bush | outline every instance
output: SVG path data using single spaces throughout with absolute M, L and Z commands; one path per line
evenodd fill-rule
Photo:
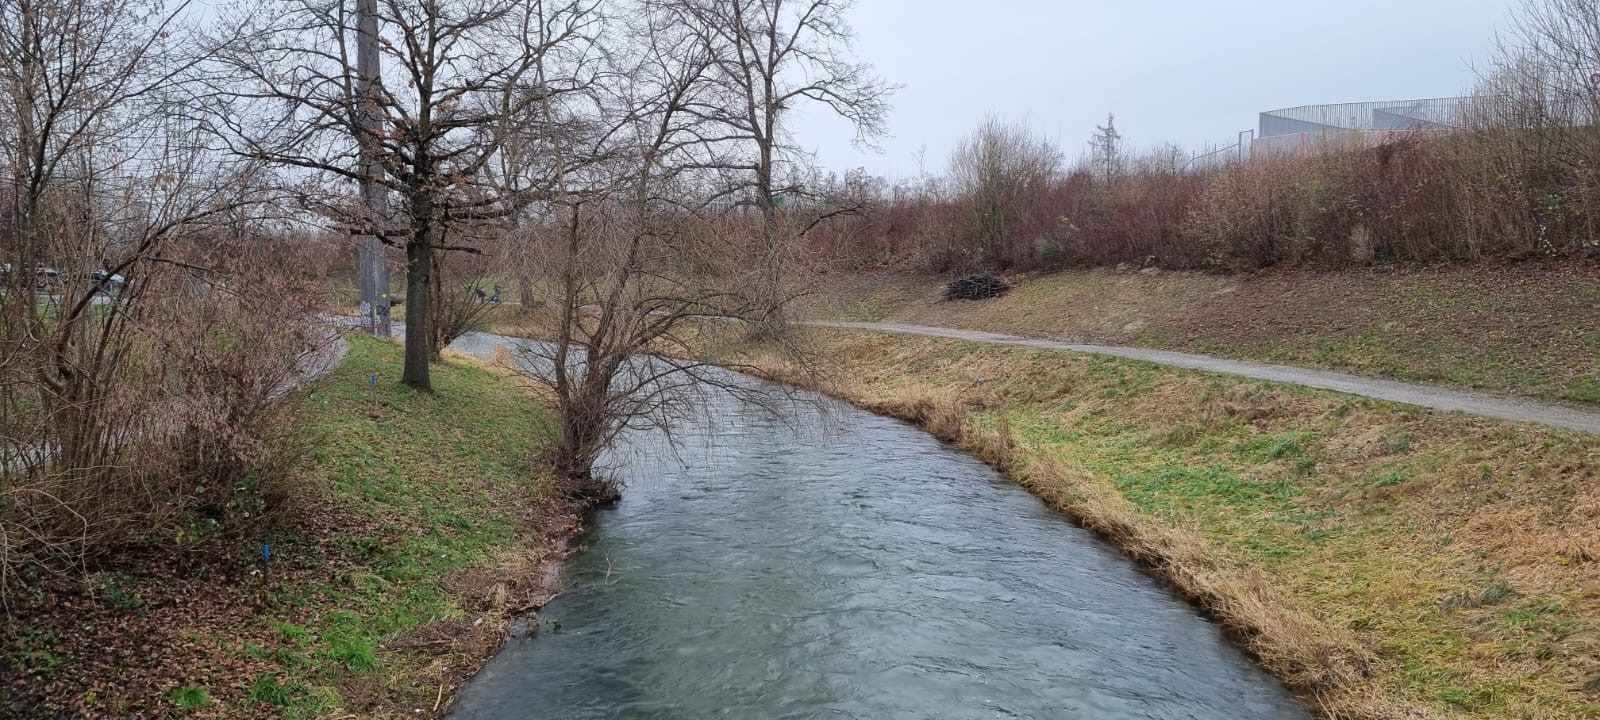
M 895 192 L 873 212 L 843 221 L 826 238 L 852 237 L 850 265 L 907 265 L 928 271 L 1041 270 L 1133 264 L 1177 269 L 1236 271 L 1291 264 L 1343 267 L 1383 264 L 1558 258 L 1600 251 L 1600 177 L 1588 168 L 1600 167 L 1600 132 L 1590 128 L 1498 129 L 1472 131 L 1393 133 L 1376 142 L 1366 136 L 1327 145 L 1314 154 L 1191 171 L 1146 161 L 1109 181 L 1083 170 L 1031 180 L 1026 191 L 962 182 L 948 195 L 931 182 L 912 192 Z M 825 253 L 838 251 L 831 241 L 816 248 Z
M 94 256 L 56 255 L 66 280 L 57 299 L 46 302 L 29 293 L 6 293 L 0 327 L 8 359 L 0 368 L 0 544 L 0 592 L 13 591 L 26 570 L 67 573 L 114 547 L 159 543 L 187 543 L 258 522 L 281 492 L 267 440 L 277 429 L 276 401 L 291 385 L 303 360 L 330 338 L 315 316 L 318 281 L 295 261 L 284 239 L 197 236 L 169 246 L 160 261 L 147 258 L 128 268 L 129 288 L 112 298 L 100 299 L 87 280 Z

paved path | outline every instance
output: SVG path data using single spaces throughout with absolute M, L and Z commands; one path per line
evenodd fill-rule
M 1536 423 L 1600 435 L 1600 412 L 1581 410 L 1508 397 L 1294 367 L 1224 359 L 1186 353 L 1135 348 L 1074 343 L 986 332 L 896 323 L 817 321 L 809 324 L 817 326 L 947 338 L 967 341 L 1120 357 L 1172 366 L 1304 386 L 1445 411 L 1455 411 L 1509 421 Z

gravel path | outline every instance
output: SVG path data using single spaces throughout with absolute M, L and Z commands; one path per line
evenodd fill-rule
M 1508 421 L 1535 423 L 1600 435 L 1600 412 L 1543 404 L 1528 400 L 1302 368 L 1225 359 L 1186 353 L 1135 348 L 1074 343 L 985 332 L 897 323 L 817 321 L 809 324 L 817 326 L 945 338 L 974 342 L 1121 357 L 1171 366 L 1316 388 L 1445 411 L 1455 411 Z

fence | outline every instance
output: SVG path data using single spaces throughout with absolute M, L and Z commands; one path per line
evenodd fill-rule
M 1192 155 L 1184 168 L 1190 170 L 1210 170 L 1231 164 L 1290 157 L 1302 157 L 1326 151 L 1375 146 L 1402 133 L 1420 130 L 1445 130 L 1463 127 L 1473 98 L 1451 97 L 1414 100 L 1309 105 L 1261 112 L 1259 130 L 1242 131 L 1236 143 Z
M 1185 170 L 1206 170 L 1219 168 L 1231 164 L 1248 162 L 1251 158 L 1251 151 L 1256 132 L 1250 129 L 1239 133 L 1238 141 L 1233 144 L 1223 147 L 1209 150 L 1193 155 L 1185 166 Z
M 1269 111 L 1260 114 L 1260 136 L 1264 138 L 1287 135 L 1379 131 L 1397 131 L 1462 127 L 1468 98 L 1451 97 L 1413 100 L 1310 105 Z

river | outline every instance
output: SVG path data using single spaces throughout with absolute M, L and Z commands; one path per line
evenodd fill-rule
M 627 483 L 623 501 L 598 513 L 564 573 L 570 589 L 539 614 L 539 633 L 511 641 L 460 694 L 450 717 L 456 720 L 895 718 L 1275 719 L 1308 717 L 1278 682 L 1256 667 L 1191 607 L 1106 544 L 1070 523 L 988 467 L 912 426 L 818 399 L 786 419 L 724 397 L 685 427 L 675 447 L 650 434 L 632 435 L 611 460 Z M 458 346 L 483 354 L 503 339 L 478 335 Z

